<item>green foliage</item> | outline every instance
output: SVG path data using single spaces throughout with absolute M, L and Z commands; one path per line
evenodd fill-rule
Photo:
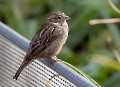
M 89 22 L 92 19 L 102 19 L 119 18 L 120 13 L 119 15 L 116 11 L 114 11 L 110 5 L 109 6 L 108 0 L 0 0 L 0 20 L 28 39 L 31 40 L 34 35 L 36 32 L 44 22 L 47 15 L 51 12 L 55 10 L 58 10 L 63 12 L 70 16 L 72 18 L 68 22 L 70 28 L 69 33 L 69 37 L 65 45 L 62 50 L 58 56 L 60 58 L 63 60 L 72 64 L 80 69 L 90 76 L 103 87 L 119 87 L 120 85 L 120 75 L 119 70 L 120 72 L 120 66 L 117 62 L 116 58 L 106 41 L 107 37 L 111 37 L 112 39 L 112 44 L 119 53 L 120 53 L 120 27 L 119 23 L 106 24 L 90 25 Z M 120 1 L 118 0 L 112 0 L 115 5 L 120 9 Z M 99 58 L 94 56 L 94 58 L 92 56 L 96 54 L 100 55 L 99 56 Z

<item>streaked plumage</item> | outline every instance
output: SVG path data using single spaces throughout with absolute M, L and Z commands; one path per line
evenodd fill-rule
M 37 32 L 33 38 L 30 44 L 25 57 L 20 67 L 13 78 L 17 80 L 18 77 L 22 70 L 29 64 L 37 58 L 51 58 L 51 59 L 55 57 L 58 54 L 66 40 L 68 36 L 68 26 L 66 22 L 66 20 L 70 19 L 70 17 L 65 15 L 64 13 L 57 11 L 53 11 L 55 12 L 50 13 L 47 18 L 45 22 Z

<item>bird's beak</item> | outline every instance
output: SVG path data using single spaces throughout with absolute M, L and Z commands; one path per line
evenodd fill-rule
M 67 20 L 72 19 L 68 16 L 67 16 L 63 19 Z

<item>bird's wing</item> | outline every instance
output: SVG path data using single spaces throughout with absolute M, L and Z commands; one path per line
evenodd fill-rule
M 33 61 L 34 61 L 38 54 L 39 54 L 50 45 L 56 40 L 57 36 L 58 35 L 54 33 L 55 29 L 54 26 L 46 26 L 44 25 L 40 28 L 42 29 L 39 29 L 35 36 L 33 38 L 30 44 L 25 57 L 20 67 L 17 71 L 13 78 L 14 79 L 16 79 L 16 81 L 21 72 L 27 65 Z
M 29 61 L 27 62 L 34 60 L 35 58 L 33 57 L 35 57 L 39 54 L 50 45 L 56 40 L 57 36 L 58 35 L 54 33 L 55 31 L 55 27 L 53 26 L 44 26 L 44 25 L 40 28 L 42 29 L 39 29 L 35 36 L 33 38 L 31 42 L 25 57 L 24 62 L 25 62 Z

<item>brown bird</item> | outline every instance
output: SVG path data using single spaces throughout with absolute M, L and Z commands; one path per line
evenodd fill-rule
M 45 23 L 41 27 L 37 32 L 33 38 L 30 44 L 25 57 L 21 65 L 16 73 L 13 78 L 17 80 L 18 77 L 23 69 L 29 64 L 37 58 L 49 58 L 53 59 L 60 51 L 68 36 L 68 29 L 69 31 L 68 26 L 66 20 L 69 20 L 70 18 L 70 17 L 61 12 L 57 11 L 53 11 L 55 12 L 50 13 L 46 19 Z

